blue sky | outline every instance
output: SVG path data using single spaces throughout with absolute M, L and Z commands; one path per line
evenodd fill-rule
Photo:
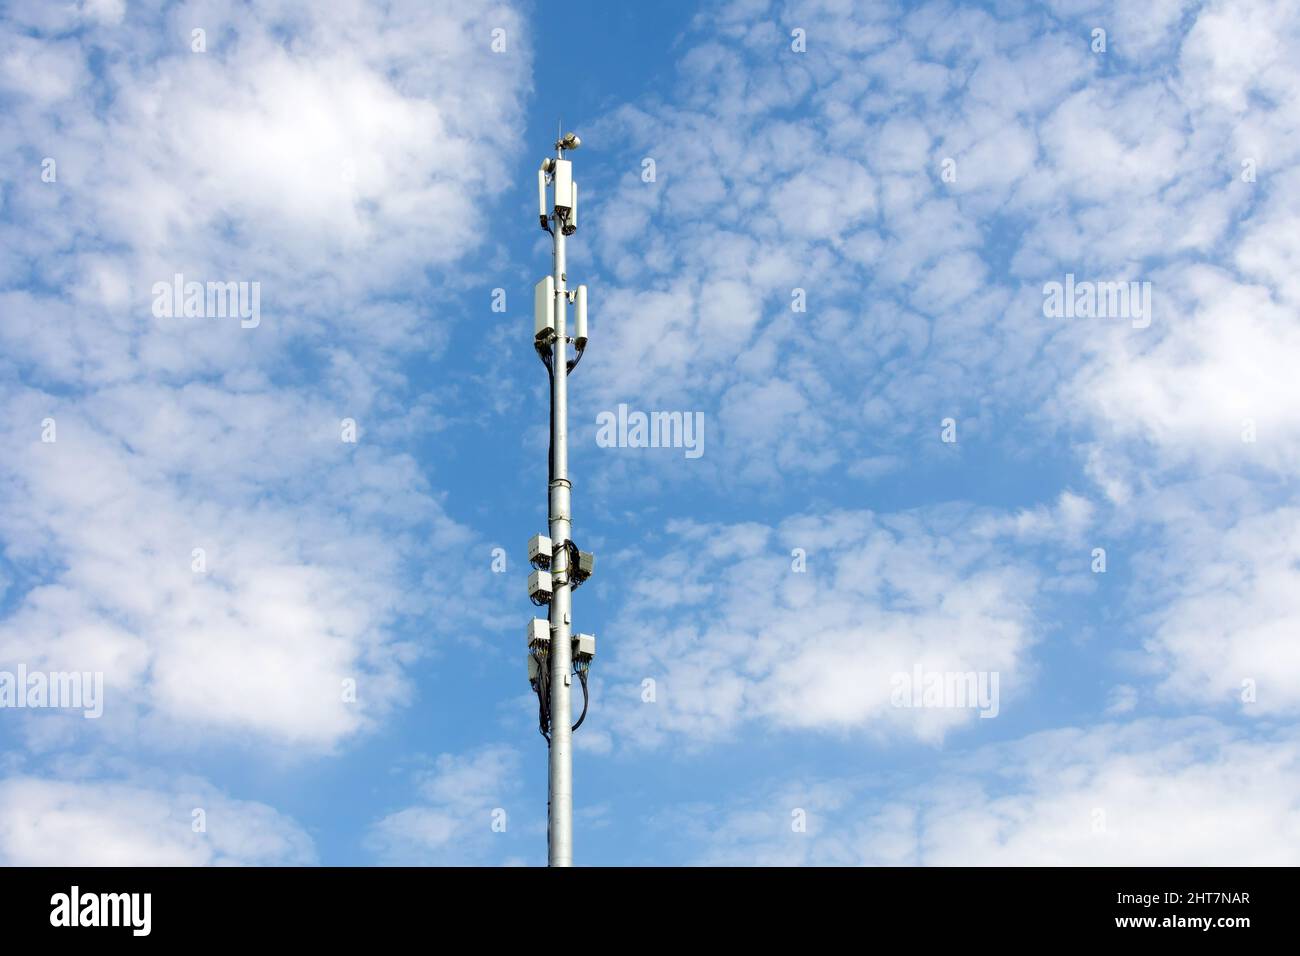
M 534 864 L 544 862 L 546 754 L 524 665 L 526 538 L 545 527 L 546 376 L 530 345 L 532 285 L 550 269 L 549 238 L 535 226 L 535 171 L 560 121 L 580 133 L 581 228 L 569 244 L 569 278 L 591 288 L 591 345 L 569 384 L 576 540 L 598 554 L 597 573 L 575 597 L 575 625 L 598 635 L 591 714 L 576 736 L 575 860 L 581 864 L 1295 864 L 1299 858 L 1300 513 L 1294 505 L 1300 449 L 1299 271 L 1300 15 L 1286 2 L 569 4 L 565 5 L 103 3 L 9 4 L 0 23 L 0 399 L 0 671 L 102 673 L 104 716 L 67 708 L 0 708 L 0 859 L 3 863 Z M 600 446 L 596 416 L 618 408 L 703 415 L 704 452 Z M 258 282 L 258 318 L 157 315 L 155 283 Z M 962 705 L 899 707 L 898 675 L 997 675 L 996 717 Z M 1151 314 L 1047 315 L 1044 288 L 1067 280 L 1150 289 Z

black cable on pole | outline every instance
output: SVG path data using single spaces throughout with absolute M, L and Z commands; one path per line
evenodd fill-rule
M 538 678 L 532 682 L 533 688 L 537 694 L 539 706 L 538 715 L 539 731 L 549 745 L 550 739 L 549 729 L 550 725 L 549 706 L 549 684 L 548 661 L 545 656 L 534 652 L 532 656 L 538 665 Z
M 548 372 L 548 380 L 552 385 L 552 394 L 550 402 L 550 412 L 548 440 L 548 499 L 550 486 L 554 479 L 554 449 L 555 413 L 553 389 L 554 373 L 553 357 L 548 353 L 546 364 Z
M 589 698 L 586 669 L 579 669 L 577 672 L 583 691 L 583 706 L 581 714 L 577 722 L 572 726 L 571 731 L 576 731 L 581 725 L 585 719 L 587 713 Z
M 567 362 L 566 369 L 566 374 L 571 373 L 577 366 L 585 350 L 585 346 L 578 346 L 575 340 L 575 357 Z

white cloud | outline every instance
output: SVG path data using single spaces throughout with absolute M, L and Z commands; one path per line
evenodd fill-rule
M 987 515 L 985 529 L 1030 543 L 1074 544 L 1083 563 L 1092 544 L 1137 532 L 1176 548 L 1190 515 L 1169 503 L 1188 476 L 1237 476 L 1195 522 L 1198 540 L 1144 569 L 1131 606 L 1145 655 L 1114 649 L 1141 676 L 1157 675 L 1166 700 L 1221 705 L 1239 697 L 1242 679 L 1265 674 L 1258 714 L 1291 711 L 1294 661 L 1282 636 L 1295 629 L 1286 514 L 1250 516 L 1278 504 L 1300 461 L 1300 407 L 1291 372 L 1300 362 L 1295 266 L 1300 210 L 1285 188 L 1300 161 L 1300 20 L 1289 3 L 1134 4 L 1056 3 L 1056 23 L 931 3 L 911 12 L 792 3 L 753 9 L 737 4 L 696 20 L 707 32 L 684 58 L 670 103 L 615 111 L 594 132 L 632 154 L 658 156 L 657 184 L 629 175 L 599 197 L 591 249 L 617 274 L 608 309 L 614 351 L 589 365 L 599 398 L 718 410 L 705 463 L 688 471 L 674 459 L 666 479 L 756 485 L 845 466 L 854 475 L 902 480 L 885 462 L 927 460 L 938 445 L 924 442 L 941 416 L 957 417 L 963 438 L 1043 445 L 1048 459 L 1073 455 L 1092 488 L 1063 492 L 1057 503 Z M 670 677 L 671 701 L 651 709 L 631 694 L 621 717 L 649 736 L 672 729 L 709 737 L 763 712 L 780 723 L 859 726 L 869 722 L 870 698 L 851 693 L 867 675 L 851 666 L 862 638 L 814 620 L 812 639 L 767 636 L 805 632 L 800 614 L 782 614 L 780 568 L 736 558 L 737 573 L 704 576 L 722 611 L 693 607 L 691 623 L 632 602 L 624 624 L 668 639 L 637 654 L 621 677 Z M 1151 281 L 1155 316 L 1146 330 L 1121 320 L 1043 318 L 1041 285 L 1069 273 L 1081 279 Z M 712 349 L 699 290 L 731 287 L 747 269 L 749 297 L 727 297 L 735 311 L 724 348 Z M 874 632 L 923 643 L 938 607 L 923 603 L 907 610 L 916 632 L 863 612 Z M 644 321 L 635 289 L 665 287 L 664 273 L 692 291 L 653 305 L 663 319 Z M 985 627 L 996 603 L 1033 591 L 994 584 L 969 604 Z M 622 229 L 601 225 L 603 210 L 672 210 Z M 785 30 L 794 23 L 808 29 L 809 53 L 787 54 Z M 1088 29 L 1099 22 L 1108 28 L 1108 54 L 1091 53 Z M 791 287 L 807 290 L 808 314 L 789 313 Z M 795 193 L 807 198 L 798 218 L 778 217 Z M 1024 415 L 1031 430 L 1012 437 L 1001 427 Z M 956 159 L 956 182 L 942 182 L 942 158 Z M 770 642 L 787 661 L 778 669 L 763 655 Z M 1242 181 L 1243 159 L 1257 165 L 1257 182 Z M 726 188 L 681 192 L 705 178 Z M 672 567 L 698 565 L 674 548 Z M 819 188 L 832 168 L 840 191 Z M 817 613 L 837 605 L 818 591 Z
M 1153 866 L 1294 865 L 1300 861 L 1300 809 L 1294 797 L 1300 785 L 1300 744 L 1291 732 L 1254 740 L 1210 720 L 1192 718 L 1048 731 L 941 762 L 933 780 L 884 784 L 876 773 L 778 785 L 735 807 L 682 808 L 662 816 L 658 822 L 688 836 L 700 863 L 712 865 L 848 865 Z M 792 814 L 797 808 L 806 814 L 806 833 L 792 829 Z
M 1212 524 L 1191 525 L 1192 532 L 1174 539 L 1163 552 L 1169 601 L 1153 614 L 1153 632 L 1146 644 L 1164 674 L 1159 690 L 1170 700 L 1206 709 L 1232 705 L 1248 716 L 1293 714 L 1300 710 L 1300 650 L 1295 637 L 1300 627 L 1300 509 L 1286 507 L 1246 517 L 1222 533 Z
M 1258 465 L 1280 472 L 1293 472 L 1300 463 L 1300 402 L 1296 401 L 1293 370 L 1300 362 L 1300 327 L 1296 326 L 1294 309 L 1276 300 L 1266 286 L 1242 283 L 1220 269 L 1200 265 L 1167 276 L 1156 291 L 1164 334 L 1147 341 L 1134 337 L 1115 337 L 1081 373 L 1073 391 L 1078 402 L 1095 414 L 1104 428 L 1119 439 L 1139 437 L 1153 443 L 1166 465 L 1196 461 L 1243 471 Z
M 301 341 L 374 351 L 374 346 L 434 338 L 427 318 L 408 306 L 367 323 L 363 307 L 403 287 L 412 299 L 431 288 L 426 271 L 473 250 L 484 203 L 507 181 L 505 155 L 513 151 L 531 59 L 518 14 L 507 5 L 440 13 L 415 3 L 314 5 L 285 1 L 238 14 L 205 3 L 161 12 L 137 6 L 118 27 L 97 27 L 61 43 L 8 31 L 0 36 L 0 64 L 12 62 L 14 110 L 5 120 L 6 161 L 33 174 L 16 179 L 6 234 L 26 228 L 0 277 L 15 285 L 34 267 L 47 286 L 84 290 L 71 341 L 85 365 L 41 365 L 40 373 L 82 384 L 143 374 L 227 373 L 232 366 L 268 366 Z M 254 334 L 216 327 L 220 323 L 154 319 L 151 286 L 177 273 L 199 281 L 236 279 L 263 283 L 264 325 Z M 20 326 L 4 338 L 15 360 L 40 360 L 41 338 Z M 208 52 L 190 52 L 189 25 L 206 23 Z M 490 31 L 499 26 L 514 40 L 506 55 L 490 52 Z M 21 59 L 31 50 L 77 67 L 39 67 Z M 57 160 L 58 181 L 42 182 L 39 163 L 44 155 Z M 120 291 L 120 301 L 106 303 L 95 275 L 107 277 Z M 449 218 L 463 229 L 462 242 L 439 241 Z M 87 64 L 96 49 L 117 54 L 101 58 L 103 74 L 92 77 Z M 30 307 L 39 312 L 59 298 L 37 294 Z
M 1183 0 L 1133 7 L 1103 3 L 1060 5 L 1056 24 L 934 4 L 910 11 L 785 4 L 753 10 L 740 3 L 697 18 L 700 42 L 682 57 L 672 103 L 620 108 L 597 123 L 592 135 L 632 154 L 655 156 L 660 175 L 654 184 L 630 173 L 598 197 L 587 248 L 614 271 L 619 286 L 603 289 L 602 349 L 593 350 L 589 382 L 604 407 L 636 395 L 644 403 L 721 409 L 710 452 L 718 468 L 673 469 L 671 476 L 762 483 L 772 476 L 753 462 L 780 458 L 783 472 L 900 453 L 936 415 L 1042 406 L 1041 429 L 1078 421 L 1110 441 L 1152 440 L 1171 461 L 1231 462 L 1242 417 L 1254 416 L 1272 443 L 1252 450 L 1251 463 L 1291 469 L 1296 428 L 1282 370 L 1296 364 L 1287 307 L 1294 304 L 1295 214 L 1279 187 L 1300 155 L 1296 104 L 1300 95 L 1300 23 L 1286 5 L 1211 4 L 1192 12 Z M 1038 288 L 1068 271 L 1082 278 L 1153 280 L 1157 320 L 1148 331 L 1094 320 L 1044 321 Z M 728 402 L 757 388 L 782 389 L 784 409 L 808 408 L 808 415 L 727 416 Z M 1093 54 L 1083 25 L 1098 21 L 1109 25 L 1110 53 Z M 807 55 L 787 53 L 786 24 L 804 26 L 812 43 Z M 1260 163 L 1257 185 L 1237 180 L 1245 156 Z M 810 311 L 790 315 L 790 289 L 805 288 Z M 940 162 L 956 160 L 956 182 L 941 181 Z M 720 327 L 710 303 L 726 300 L 728 321 Z M 726 292 L 740 281 L 750 290 L 743 298 Z M 907 349 L 898 350 L 899 326 L 908 328 Z M 671 275 L 672 298 L 646 296 L 667 286 Z M 852 416 L 869 409 L 870 429 Z
M 657 547 L 612 629 L 627 637 L 601 668 L 600 705 L 617 738 L 652 747 L 671 735 L 675 745 L 699 745 L 731 736 L 747 721 L 820 731 L 854 730 L 881 737 L 909 737 L 932 743 L 975 718 L 975 710 L 955 708 L 911 709 L 895 706 L 893 677 L 902 672 L 998 672 L 1002 708 L 1023 693 L 1032 669 L 1026 655 L 1036 636 L 1031 608 L 1037 592 L 1037 573 L 1002 549 L 996 526 L 963 509 L 939 509 L 931 513 L 878 516 L 859 511 L 793 518 L 774 528 L 754 524 L 725 526 L 683 523 L 670 527 L 670 540 Z M 655 681 L 655 702 L 643 701 L 643 680 Z M 796 547 L 804 552 L 806 571 L 796 571 Z
M 1208 104 L 1241 114 L 1247 110 L 1250 94 L 1255 91 L 1280 92 L 1289 98 L 1295 95 L 1296 64 L 1287 47 L 1295 38 L 1294 10 L 1284 1 L 1259 3 L 1237 0 L 1206 5 L 1189 32 L 1181 52 L 1180 67 L 1183 73 L 1194 78 L 1196 95 Z
M 367 848 L 386 864 L 452 865 L 481 864 L 490 858 L 501 859 L 496 846 L 505 844 L 529 817 L 518 798 L 520 754 L 512 748 L 495 744 L 464 755 L 440 754 L 431 770 L 419 774 L 420 803 L 390 813 L 372 825 L 366 839 Z
M 180 780 L 168 787 L 113 781 L 77 782 L 23 776 L 0 779 L 0 863 L 9 866 L 117 866 L 302 865 L 316 862 L 311 838 L 292 821 L 262 803 L 232 799 L 201 780 Z M 203 832 L 195 832 L 196 821 L 202 821 Z
M 185 744 L 213 732 L 226 739 L 327 751 L 367 728 L 410 695 L 401 673 L 416 651 L 394 637 L 402 619 L 421 612 L 428 554 L 469 546 L 472 532 L 452 521 L 412 459 L 391 442 L 410 426 L 401 364 L 413 351 L 437 352 L 440 325 L 411 304 L 455 288 L 450 260 L 473 250 L 474 226 L 506 179 L 532 60 L 521 19 L 508 4 L 439 12 L 417 3 L 356 3 L 276 2 L 236 13 L 208 2 L 158 8 L 105 3 L 19 11 L 0 35 L 0 84 L 12 106 L 0 120 L 5 165 L 28 170 L 7 197 L 0 271 L 0 396 L 9 410 L 2 431 L 0 530 L 8 557 L 26 572 L 0 629 L 0 659 L 59 669 L 103 669 L 107 685 L 101 742 Z M 158 318 L 151 286 L 178 273 L 187 279 L 261 282 L 261 324 L 248 330 L 232 319 Z M 484 619 L 473 584 L 439 616 L 450 629 Z M 29 744 L 45 749 L 88 727 L 23 721 Z M 466 242 L 440 241 L 448 217 L 466 231 Z M 491 29 L 507 29 L 508 54 L 491 53 Z M 358 444 L 340 441 L 345 417 L 359 423 Z M 190 29 L 206 29 L 207 52 L 191 52 Z M 57 180 L 41 181 L 43 156 L 57 160 Z M 39 440 L 44 419 L 56 420 L 57 442 Z M 195 548 L 203 548 L 206 571 L 192 571 Z M 356 702 L 345 699 L 344 681 L 356 681 Z
M 1041 505 L 1031 508 L 1021 509 L 1013 514 L 989 516 L 976 525 L 976 530 L 984 535 L 1010 534 L 1029 540 L 1054 540 L 1062 543 L 1077 544 L 1093 522 L 1095 507 L 1086 497 L 1064 490 L 1051 508 Z
M 50 669 L 103 670 L 108 694 L 104 724 L 129 739 L 140 735 L 136 714 L 149 721 L 146 736 L 172 737 L 202 728 L 324 751 L 375 722 L 410 694 L 400 670 L 413 651 L 390 636 L 399 619 L 425 608 L 405 566 L 430 546 L 465 549 L 473 539 L 467 530 L 448 520 L 410 461 L 367 444 L 340 443 L 337 416 L 316 397 L 289 390 L 228 394 L 202 386 L 170 389 L 139 385 L 102 390 L 91 403 L 71 403 L 28 393 L 15 397 L 4 441 L 18 451 L 3 468 L 14 492 L 0 509 L 9 555 L 30 565 L 58 564 L 63 570 L 24 594 L 0 628 L 0 657 Z M 444 606 L 448 621 L 486 620 L 475 606 L 481 591 L 470 583 L 461 600 Z M 57 424 L 57 442 L 40 442 L 40 423 L 48 414 Z M 345 700 L 344 681 L 355 681 L 355 701 Z
M 1116 685 L 1110 692 L 1105 713 L 1109 715 L 1119 715 L 1131 712 L 1136 708 L 1139 700 L 1139 694 L 1136 688 L 1130 685 Z

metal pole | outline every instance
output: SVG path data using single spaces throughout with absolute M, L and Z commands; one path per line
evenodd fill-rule
M 550 605 L 550 725 L 548 828 L 548 861 L 551 866 L 571 866 L 573 857 L 572 835 L 571 672 L 571 615 L 570 542 L 571 530 L 570 491 L 567 466 L 567 297 L 565 236 L 558 220 L 553 230 L 556 307 L 556 337 L 553 344 L 552 409 L 551 438 L 553 466 L 549 489 L 549 534 L 555 548 L 551 564 L 555 583 Z M 557 156 L 563 159 L 563 150 L 557 148 Z

